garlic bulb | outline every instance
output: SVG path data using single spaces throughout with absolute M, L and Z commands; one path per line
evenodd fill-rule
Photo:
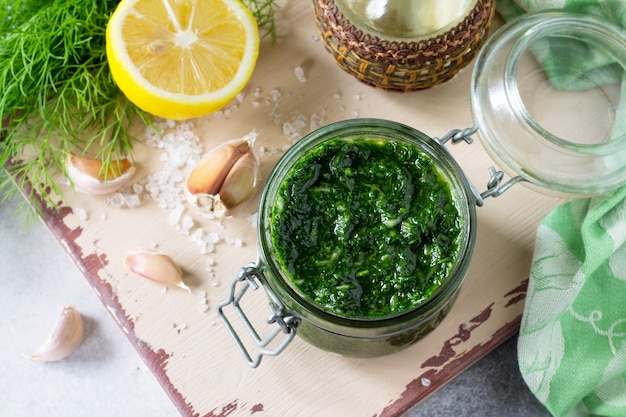
M 38 361 L 49 362 L 61 360 L 67 357 L 75 351 L 83 341 L 84 329 L 82 319 L 79 313 L 70 305 L 64 307 L 61 313 L 57 319 L 52 330 L 47 339 L 29 358 Z
M 240 139 L 228 142 L 212 151 L 203 158 L 188 175 L 185 188 L 185 195 L 188 201 L 202 212 L 211 214 L 218 218 L 224 217 L 233 209 L 254 195 L 259 181 L 259 163 L 251 148 L 251 141 L 246 139 Z
M 183 273 L 181 269 L 173 260 L 169 255 L 150 249 L 138 249 L 128 251 L 125 258 L 125 266 L 131 271 L 143 277 L 162 284 L 170 286 L 177 286 L 191 292 L 190 288 L 183 282 Z
M 87 194 L 94 195 L 101 195 L 113 193 L 126 184 L 132 177 L 135 171 L 135 166 L 131 161 L 125 158 L 111 162 L 106 173 L 102 170 L 103 162 L 98 159 L 90 158 L 68 153 L 66 164 L 67 174 L 73 185 L 79 190 Z

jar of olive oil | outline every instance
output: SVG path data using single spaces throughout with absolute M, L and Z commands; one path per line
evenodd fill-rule
M 449 79 L 470 62 L 485 40 L 495 8 L 495 0 L 313 0 L 315 21 L 326 49 L 341 68 L 365 83 L 388 90 L 408 91 L 427 88 Z

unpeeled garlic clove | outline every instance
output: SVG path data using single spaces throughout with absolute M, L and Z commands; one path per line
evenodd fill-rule
M 215 149 L 204 157 L 194 168 L 187 177 L 185 189 L 185 195 L 188 201 L 202 212 L 211 214 L 219 218 L 223 217 L 231 210 L 251 197 L 256 190 L 259 176 L 259 164 L 252 150 L 251 141 L 246 139 L 242 139 L 229 142 Z
M 135 249 L 127 252 L 125 259 L 125 266 L 131 271 L 143 277 L 162 284 L 170 286 L 177 286 L 191 292 L 190 288 L 183 282 L 183 273 L 181 269 L 173 260 L 170 256 L 164 253 L 150 249 Z
M 223 204 L 228 208 L 233 208 L 245 201 L 252 196 L 257 186 L 258 176 L 258 163 L 256 158 L 252 152 L 249 152 L 239 158 L 226 177 L 218 193 Z
M 64 307 L 47 339 L 36 352 L 29 356 L 30 359 L 46 362 L 59 361 L 71 355 L 79 346 L 82 342 L 84 333 L 84 329 L 82 319 L 79 313 L 75 310 L 73 306 L 69 305 Z
M 131 161 L 125 158 L 111 162 L 107 170 L 103 172 L 103 162 L 99 159 L 91 158 L 68 153 L 66 163 L 67 175 L 74 186 L 81 191 L 91 195 L 100 195 L 109 194 L 116 191 L 126 184 L 133 177 L 135 170 L 135 166 Z
M 250 143 L 244 140 L 236 143 L 228 143 L 215 149 L 204 157 L 201 160 L 193 169 L 188 176 L 186 183 L 188 192 L 192 194 L 206 194 L 213 195 L 218 193 L 220 188 L 229 172 L 235 164 L 237 160 L 250 151 Z

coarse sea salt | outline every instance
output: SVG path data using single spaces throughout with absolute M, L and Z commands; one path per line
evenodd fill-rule
M 300 83 L 304 83 L 306 82 L 306 78 L 304 70 L 301 66 L 296 66 L 294 69 L 294 73 L 297 79 Z
M 86 220 L 88 219 L 88 215 L 86 210 L 81 208 L 74 208 L 73 211 L 76 216 L 82 220 Z
M 124 199 L 123 195 L 120 193 L 115 193 L 110 197 L 105 200 L 105 204 L 110 205 L 116 208 L 121 208 L 123 207 L 125 202 Z
M 183 216 L 182 221 L 180 226 L 182 231 L 185 235 L 189 235 L 190 234 L 190 230 L 194 227 L 195 223 L 193 219 L 189 214 Z
M 173 225 L 173 226 L 178 224 L 184 211 L 185 211 L 185 206 L 181 204 L 177 204 L 170 212 L 168 218 L 168 224 Z

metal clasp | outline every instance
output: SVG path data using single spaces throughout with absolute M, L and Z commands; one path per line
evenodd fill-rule
M 526 181 L 523 177 L 519 176 L 513 177 L 508 181 L 503 183 L 504 176 L 504 172 L 496 169 L 492 166 L 488 168 L 490 176 L 487 185 L 487 190 L 481 193 L 476 189 L 474 185 L 470 183 L 471 191 L 475 198 L 477 206 L 483 206 L 485 198 L 492 197 L 496 197 L 507 191 L 510 187 L 519 182 Z M 464 129 L 454 129 L 449 131 L 441 138 L 432 138 L 444 146 L 450 140 L 454 145 L 462 141 L 468 144 L 472 144 L 474 139 L 470 136 L 478 131 L 478 127 L 474 126 L 473 127 Z
M 300 321 L 299 317 L 286 313 L 283 305 L 274 292 L 268 285 L 262 273 L 258 268 L 256 264 L 252 263 L 242 268 L 232 281 L 230 287 L 228 298 L 217 306 L 217 313 L 250 367 L 256 368 L 260 363 L 263 356 L 275 356 L 281 353 L 296 335 L 296 329 Z M 264 288 L 269 298 L 267 305 L 271 315 L 267 318 L 266 323 L 275 325 L 271 331 L 262 339 L 239 304 L 248 289 L 258 290 L 260 286 Z M 231 304 L 254 342 L 260 348 L 254 355 L 250 354 L 233 326 L 224 313 L 224 308 Z M 269 348 L 270 343 L 281 333 L 286 334 L 282 341 L 275 347 Z

